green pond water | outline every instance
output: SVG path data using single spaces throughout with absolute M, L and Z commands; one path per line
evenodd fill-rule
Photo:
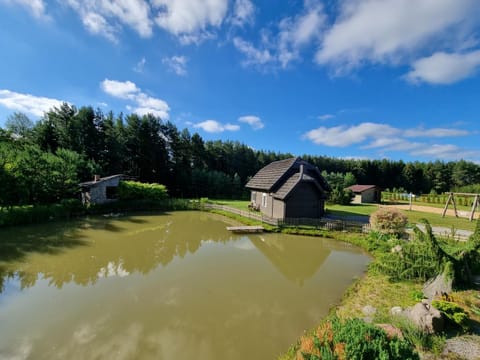
M 369 258 L 359 249 L 347 244 L 318 238 L 272 234 L 239 235 L 227 232 L 228 220 L 211 214 L 199 212 L 179 212 L 171 214 L 105 217 L 19 228 L 0 231 L 0 359 L 273 359 L 283 352 L 306 330 L 316 325 L 339 300 L 348 286 L 365 271 Z

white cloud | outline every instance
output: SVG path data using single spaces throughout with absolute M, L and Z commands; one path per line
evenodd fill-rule
M 112 96 L 117 98 L 130 100 L 136 105 L 132 106 L 127 104 L 127 109 L 140 115 L 152 114 L 165 120 L 169 119 L 169 113 L 170 109 L 168 103 L 164 100 L 152 97 L 146 94 L 131 81 L 124 81 L 126 82 L 106 79 L 100 83 L 103 91 Z
M 335 115 L 331 114 L 322 114 L 324 115 L 320 115 L 319 114 L 318 119 L 323 120 L 327 120 L 331 119 L 335 117 Z
M 56 99 L 44 97 L 40 97 L 29 94 L 24 94 L 15 92 L 8 90 L 0 90 L 0 105 L 12 110 L 34 115 L 40 117 L 46 112 L 53 108 L 61 105 L 63 101 Z
M 480 66 L 480 50 L 467 53 L 452 53 L 438 52 L 428 57 L 425 57 L 415 61 L 412 65 L 413 69 L 405 76 L 407 80 L 414 83 L 424 82 L 434 84 L 450 84 L 467 78 L 474 74 Z
M 480 156 L 480 152 L 476 151 L 471 151 L 463 149 L 455 145 L 449 144 L 435 144 L 431 145 L 426 145 L 418 148 L 411 151 L 411 155 L 418 156 L 430 157 L 438 159 L 454 160 L 467 159 L 476 159 Z
M 334 147 L 345 147 L 353 145 L 358 145 L 363 149 L 375 149 L 381 153 L 396 151 L 403 151 L 408 153 L 413 156 L 420 156 L 447 159 L 474 158 L 480 155 L 478 152 L 464 150 L 455 145 L 447 144 L 433 144 L 429 142 L 413 142 L 407 139 L 414 137 L 431 139 L 436 138 L 466 136 L 472 134 L 467 131 L 456 129 L 433 128 L 427 129 L 420 128 L 406 129 L 396 128 L 386 124 L 372 123 L 365 122 L 357 125 L 347 126 L 321 127 L 307 132 L 303 137 L 316 144 Z
M 393 136 L 398 134 L 399 130 L 392 127 L 390 125 L 373 123 L 366 122 L 361 124 L 348 127 L 347 126 L 321 127 L 308 132 L 303 136 L 316 144 L 337 147 L 344 147 L 361 143 L 371 138 L 378 138 L 386 136 Z
M 145 57 L 141 57 L 143 58 L 134 66 L 133 70 L 138 73 L 143 73 L 146 64 L 146 60 Z
M 130 81 L 125 81 L 125 82 L 113 80 L 106 79 L 101 83 L 101 87 L 103 91 L 112 96 L 124 99 L 131 99 L 135 97 L 139 92 L 140 94 L 140 89 L 136 85 L 136 84 Z
M 82 17 L 82 22 L 85 27 L 91 34 L 96 35 L 100 35 L 113 42 L 117 42 L 117 37 L 118 29 L 114 26 L 110 25 L 105 18 L 101 15 L 97 13 L 93 12 L 86 12 Z
M 182 41 L 190 41 L 193 39 L 198 40 L 202 38 L 201 34 L 205 32 L 210 28 L 218 28 L 222 23 L 226 15 L 228 8 L 228 0 L 198 0 L 194 1 L 188 0 L 152 0 L 152 4 L 157 12 L 155 20 L 158 26 L 179 37 L 185 36 Z
M 0 0 L 0 2 L 2 2 L 8 4 L 16 4 L 21 6 L 25 8 L 35 17 L 41 19 L 48 19 L 48 16 L 46 14 L 46 6 L 44 1 L 42 0 Z
M 262 66 L 267 64 L 276 67 L 285 68 L 292 62 L 300 59 L 300 53 L 302 49 L 313 42 L 320 41 L 321 35 L 326 18 L 324 13 L 322 4 L 315 0 L 305 1 L 303 11 L 295 16 L 282 18 L 278 24 L 278 32 L 273 36 L 266 28 L 261 31 L 262 38 L 260 45 L 256 46 L 252 43 L 244 40 L 239 37 L 233 39 L 234 46 L 247 57 L 243 64 L 246 65 Z
M 238 26 L 240 27 L 246 24 L 252 24 L 254 19 L 253 20 L 253 16 L 255 11 L 255 7 L 250 0 L 236 0 L 234 6 L 233 15 L 230 21 L 234 26 Z
M 260 117 L 251 115 L 246 115 L 248 116 L 243 116 L 238 118 L 238 121 L 241 122 L 249 124 L 252 128 L 252 129 L 257 130 L 264 128 L 264 123 L 262 122 Z
M 445 137 L 466 136 L 471 132 L 465 130 L 446 128 L 433 128 L 429 129 L 419 128 L 414 129 L 409 129 L 405 131 L 404 135 L 407 137 L 428 137 L 426 138 L 435 137 Z
M 265 49 L 261 50 L 254 47 L 251 43 L 244 40 L 238 37 L 233 38 L 233 43 L 236 48 L 246 56 L 246 58 L 243 62 L 244 65 L 262 65 L 266 64 L 270 62 L 274 59 L 269 50 Z
M 422 48 L 432 46 L 434 39 L 441 45 L 464 46 L 469 32 L 464 30 L 475 21 L 479 8 L 476 0 L 416 0 L 413 7 L 411 0 L 346 0 L 341 3 L 340 12 L 335 22 L 325 35 L 321 47 L 316 56 L 317 63 L 331 65 L 339 73 L 350 70 L 367 62 L 395 64 Z
M 173 56 L 171 57 L 163 58 L 162 61 L 163 64 L 167 65 L 168 68 L 175 73 L 180 76 L 184 76 L 187 75 L 186 65 L 188 59 L 184 56 Z
M 207 120 L 193 125 L 194 128 L 200 128 L 207 132 L 212 133 L 218 133 L 226 131 L 238 131 L 240 128 L 240 126 L 232 124 L 226 123 L 228 124 L 222 124 L 215 120 Z
M 150 6 L 148 2 L 143 0 L 66 0 L 66 3 L 78 13 L 86 29 L 92 34 L 102 36 L 113 42 L 118 42 L 117 38 L 122 26 L 120 25 L 125 25 L 135 30 L 141 37 L 150 37 L 152 33 L 153 22 L 150 17 Z

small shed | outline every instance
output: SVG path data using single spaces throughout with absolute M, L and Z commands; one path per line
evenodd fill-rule
M 258 171 L 246 185 L 251 192 L 251 205 L 259 210 L 266 216 L 277 219 L 294 218 L 321 218 L 324 214 L 325 201 L 330 191 L 330 187 L 319 171 L 317 167 L 299 158 L 291 158 L 284 160 L 276 161 L 271 163 Z
M 366 203 L 381 203 L 381 188 L 376 185 L 358 185 L 358 184 L 345 188 L 353 192 L 355 196 L 352 202 L 357 204 Z
M 81 189 L 82 201 L 83 204 L 100 204 L 117 199 L 117 191 L 120 181 L 125 179 L 128 177 L 122 174 L 120 174 L 110 176 L 101 178 L 99 175 L 95 175 L 93 181 L 84 182 L 79 184 Z

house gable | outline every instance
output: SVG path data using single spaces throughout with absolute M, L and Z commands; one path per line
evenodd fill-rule
M 252 192 L 252 201 L 256 207 L 260 209 L 265 215 L 277 218 L 294 217 L 320 217 L 324 211 L 324 202 L 330 189 L 329 185 L 321 175 L 320 171 L 314 166 L 298 158 L 292 158 L 271 163 L 260 170 L 246 185 Z M 271 203 L 267 206 L 259 206 L 260 192 L 264 197 L 267 196 Z

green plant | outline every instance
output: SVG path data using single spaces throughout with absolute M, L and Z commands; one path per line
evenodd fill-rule
M 406 359 L 419 359 L 418 355 L 408 341 L 400 339 L 396 337 L 389 338 L 383 330 L 371 324 L 367 324 L 363 320 L 357 319 L 348 319 L 343 321 L 336 317 L 332 317 L 317 328 L 313 335 L 304 336 L 300 341 L 298 353 L 306 360 L 327 359 Z
M 165 200 L 168 196 L 167 190 L 165 186 L 161 184 L 151 184 L 143 183 L 132 181 L 121 181 L 118 187 L 118 196 L 120 200 Z
M 468 330 L 468 315 L 462 307 L 455 303 L 450 301 L 437 300 L 432 301 L 432 306 L 439 310 L 449 321 L 451 323 L 459 327 L 463 330 Z

